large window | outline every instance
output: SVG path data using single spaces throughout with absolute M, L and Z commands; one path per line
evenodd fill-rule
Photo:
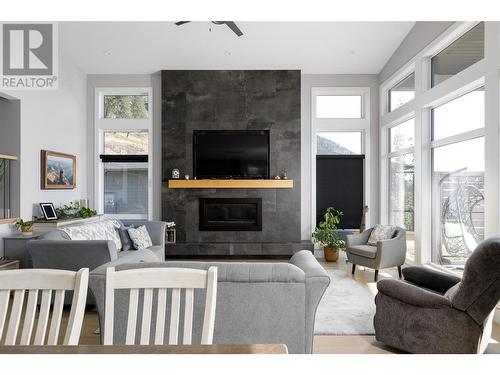
M 406 77 L 388 91 L 389 111 L 392 111 L 400 107 L 415 98 L 415 75 L 416 74 L 412 73 Z
M 472 130 L 484 127 L 484 90 L 480 88 L 432 110 L 432 119 L 433 139 L 439 141 L 432 150 L 432 192 L 433 206 L 432 221 L 433 235 L 432 262 L 451 268 L 461 268 L 476 246 L 484 237 L 484 161 L 485 157 L 484 138 L 475 136 Z
M 484 37 L 485 29 L 483 21 L 463 35 L 454 42 L 437 54 L 431 58 L 431 86 L 433 87 L 472 65 L 484 58 Z
M 484 137 L 478 138 L 439 147 L 433 149 L 432 173 L 433 215 L 433 245 L 432 261 L 445 267 L 461 269 L 467 259 L 480 241 L 484 240 Z
M 389 155 L 388 159 L 389 165 L 389 224 L 396 225 L 405 228 L 407 232 L 407 258 L 414 259 L 415 255 L 414 216 L 414 208 L 415 162 L 414 145 L 415 123 L 414 119 L 410 119 L 389 129 Z
M 151 179 L 151 136 L 152 122 L 150 114 L 151 88 L 110 88 L 96 90 L 96 142 L 99 146 L 98 168 L 99 172 L 98 187 L 98 208 L 100 213 L 119 218 L 150 218 L 152 199 L 150 179 Z

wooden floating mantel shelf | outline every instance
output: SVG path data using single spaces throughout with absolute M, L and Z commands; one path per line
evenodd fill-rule
M 255 189 L 288 189 L 293 188 L 294 185 L 293 180 L 277 180 L 273 179 L 267 180 L 259 180 L 255 179 L 251 180 L 236 180 L 224 179 L 220 180 L 214 179 L 185 180 L 179 179 L 168 180 L 168 188 L 175 189 L 221 189 L 225 188 L 240 189 L 246 188 Z

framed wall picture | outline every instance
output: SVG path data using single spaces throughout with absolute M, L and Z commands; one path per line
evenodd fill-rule
M 53 204 L 51 203 L 40 203 L 40 207 L 44 217 L 44 219 L 49 221 L 52 220 L 57 220 L 58 218 Z
M 76 156 L 57 152 L 42 150 L 41 153 L 41 189 L 74 189 L 76 186 Z

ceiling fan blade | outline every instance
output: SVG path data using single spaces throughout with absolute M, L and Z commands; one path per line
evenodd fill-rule
M 243 32 L 238 28 L 234 22 L 230 21 L 225 21 L 225 24 L 239 37 L 243 35 Z
M 179 22 L 175 22 L 175 25 L 179 26 L 190 22 L 192 21 L 177 21 Z

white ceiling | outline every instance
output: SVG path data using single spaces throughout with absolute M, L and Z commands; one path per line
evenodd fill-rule
M 178 27 L 172 21 L 159 22 L 61 22 L 59 31 L 61 48 L 85 72 L 91 74 L 142 74 L 151 73 L 164 69 L 300 69 L 306 74 L 378 74 L 387 61 L 413 26 L 415 22 L 236 22 L 245 35 L 238 37 L 225 25 L 218 26 L 205 22 L 192 22 Z

